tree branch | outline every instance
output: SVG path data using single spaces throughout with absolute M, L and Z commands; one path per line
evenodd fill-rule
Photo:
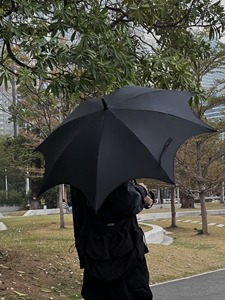
M 7 51 L 10 58 L 18 65 L 24 68 L 27 68 L 32 70 L 33 68 L 23 63 L 16 58 L 12 51 L 11 47 L 10 42 L 8 42 L 4 43 L 6 44 Z

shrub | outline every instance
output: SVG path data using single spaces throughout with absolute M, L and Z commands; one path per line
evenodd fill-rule
M 25 206 L 26 202 L 24 198 L 19 192 L 13 190 L 9 191 L 6 194 L 6 191 L 1 190 L 0 193 L 0 206 Z

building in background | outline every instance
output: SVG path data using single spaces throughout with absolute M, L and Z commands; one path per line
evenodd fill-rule
M 203 77 L 202 83 L 202 87 L 207 90 L 208 90 L 213 87 L 213 86 L 217 80 L 225 80 L 225 67 L 222 67 L 214 69 L 212 73 L 209 73 L 204 76 Z M 205 114 L 208 120 L 223 119 L 225 119 L 225 115 L 222 113 L 225 112 L 225 105 L 218 105 L 220 106 L 211 109 L 207 111 L 206 112 Z M 220 96 L 225 93 L 225 90 L 222 89 L 224 85 L 220 84 L 222 85 L 218 85 L 218 89 L 219 91 L 212 96 Z
M 10 135 L 10 136 L 14 135 L 14 125 L 13 120 L 10 120 L 11 116 L 8 112 L 9 111 L 9 107 L 12 103 L 13 99 L 13 89 L 12 85 L 9 85 L 9 87 L 7 91 L 5 89 L 2 84 L 2 86 L 0 86 L 0 135 Z
M 17 102 L 17 97 L 19 97 L 16 93 L 16 86 L 14 80 L 12 83 L 8 82 L 8 89 L 6 90 L 3 84 L 0 87 L 0 136 L 3 135 L 17 136 L 17 126 L 15 120 L 12 119 L 12 117 L 9 113 L 9 108 L 12 104 Z M 0 40 L 0 51 L 2 51 L 2 48 L 3 42 L 4 41 Z
M 225 78 L 225 67 L 222 67 L 214 69 L 212 73 L 209 73 L 204 76 L 202 82 L 202 87 L 207 90 L 208 90 L 213 87 L 213 86 L 217 80 L 224 80 Z M 218 106 L 208 110 L 205 113 L 206 118 L 210 121 L 219 120 L 225 120 L 225 105 L 222 104 Z M 214 96 L 219 96 L 223 94 L 225 94 L 225 90 L 221 90 L 224 85 L 218 85 L 218 88 L 219 92 L 215 93 Z M 225 132 L 224 132 L 220 134 L 220 138 L 223 139 L 225 138 Z

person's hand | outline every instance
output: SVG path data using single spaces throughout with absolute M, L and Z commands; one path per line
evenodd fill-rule
M 150 208 L 153 204 L 154 201 L 153 200 L 149 195 L 147 195 L 144 197 L 145 207 Z M 144 183 L 140 183 L 138 184 L 145 188 L 147 193 L 148 193 L 148 191 L 147 187 Z
M 148 196 L 144 197 L 145 206 L 150 207 L 153 205 L 153 199 L 149 197 L 151 196 L 146 195 Z
M 147 186 L 143 183 L 137 183 L 146 189 L 146 193 L 148 191 L 147 188 Z

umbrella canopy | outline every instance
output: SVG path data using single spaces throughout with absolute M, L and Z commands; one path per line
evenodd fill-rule
M 174 160 L 177 150 L 185 140 L 195 135 L 216 131 L 201 121 L 190 108 L 188 101 L 195 93 L 171 90 L 153 89 L 137 86 L 126 86 L 105 96 L 83 102 L 61 123 L 59 127 L 46 138 L 36 149 L 45 156 L 45 172 L 40 194 L 52 187 L 59 184 L 69 184 L 78 188 L 85 194 L 95 210 L 97 211 L 111 191 L 126 181 L 133 178 L 152 178 L 174 184 Z

